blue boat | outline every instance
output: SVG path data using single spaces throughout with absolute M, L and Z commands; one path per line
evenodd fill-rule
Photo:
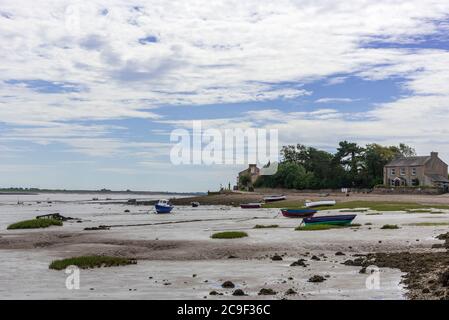
M 341 215 L 327 216 L 323 216 L 307 217 L 303 219 L 303 223 L 306 225 L 325 224 L 326 225 L 348 225 L 353 221 L 356 216 L 355 214 L 351 215 Z
M 317 212 L 316 210 L 308 209 L 281 209 L 281 212 L 284 217 L 295 218 L 303 218 L 312 216 Z
M 155 204 L 155 208 L 157 213 L 160 214 L 166 213 L 170 213 L 174 207 L 170 204 L 168 200 L 162 199 L 164 200 L 159 200 L 157 204 Z

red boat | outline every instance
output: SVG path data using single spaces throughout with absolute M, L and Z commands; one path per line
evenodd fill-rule
M 243 209 L 250 209 L 261 208 L 262 206 L 262 204 L 260 203 L 249 203 L 247 204 L 242 204 L 239 206 Z
M 281 209 L 281 212 L 284 217 L 293 218 L 301 218 L 310 217 L 314 215 L 317 211 L 316 210 L 308 209 Z

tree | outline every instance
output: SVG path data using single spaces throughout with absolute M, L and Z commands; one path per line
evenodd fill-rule
M 409 157 L 416 156 L 416 152 L 414 148 L 403 143 L 400 143 L 399 146 L 399 152 L 401 156 L 405 157 Z
M 356 186 L 358 183 L 357 179 L 359 171 L 363 168 L 363 154 L 364 148 L 358 146 L 357 143 L 351 143 L 347 141 L 343 141 L 339 143 L 339 147 L 334 157 L 335 161 L 339 163 L 344 167 L 348 174 L 349 179 L 352 185 Z
M 249 174 L 244 174 L 239 177 L 239 182 L 240 186 L 247 187 L 249 186 L 247 185 L 249 185 L 251 181 L 251 176 L 250 178 Z

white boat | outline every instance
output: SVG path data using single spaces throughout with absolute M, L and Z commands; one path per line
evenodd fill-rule
M 272 202 L 286 200 L 286 196 L 282 195 L 270 195 L 272 196 L 267 196 L 262 199 L 266 202 Z
M 317 201 L 311 202 L 313 201 L 305 202 L 305 206 L 309 208 L 313 207 L 324 206 L 333 206 L 337 203 L 336 202 L 335 200 L 325 200 L 321 201 Z

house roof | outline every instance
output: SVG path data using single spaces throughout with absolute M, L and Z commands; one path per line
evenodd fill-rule
M 386 167 L 407 166 L 420 166 L 424 165 L 427 161 L 431 159 L 431 156 L 416 156 L 414 157 L 408 157 L 396 158 L 386 165 Z
M 433 180 L 435 182 L 440 182 L 449 183 L 449 181 L 448 177 L 446 177 L 436 174 L 426 174 L 426 176 L 427 176 Z

